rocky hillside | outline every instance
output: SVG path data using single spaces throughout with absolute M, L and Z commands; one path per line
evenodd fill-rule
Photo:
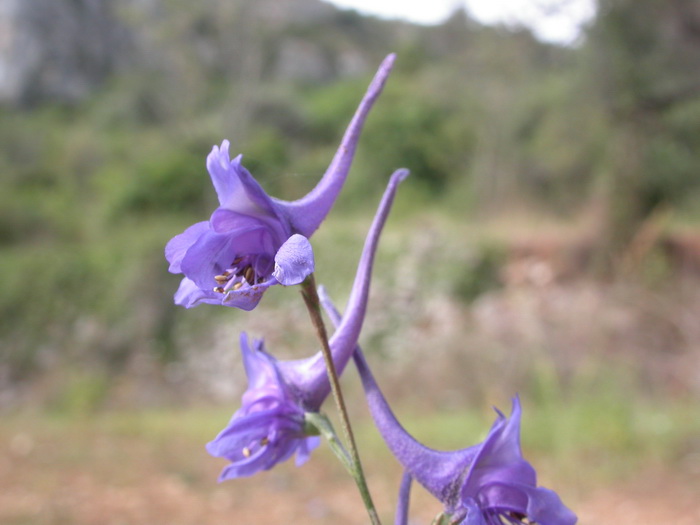
M 195 3 L 173 0 L 0 0 L 0 102 L 9 105 L 29 106 L 48 100 L 79 102 L 114 74 L 155 73 L 168 75 L 171 81 L 186 75 L 265 78 L 320 82 L 341 76 L 370 72 L 386 44 L 421 31 L 407 24 L 383 22 L 338 9 L 319 0 L 264 0 L 253 2 L 242 0 L 203 0 Z

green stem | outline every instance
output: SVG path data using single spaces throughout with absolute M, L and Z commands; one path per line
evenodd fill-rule
M 377 513 L 367 485 L 347 410 L 340 387 L 338 375 L 333 361 L 327 333 L 321 312 L 320 301 L 317 292 L 314 275 L 310 274 L 303 282 L 301 286 L 301 292 L 322 347 L 322 352 L 329 378 L 332 394 L 339 413 L 344 437 L 348 444 L 353 467 L 353 475 L 370 518 L 372 525 L 382 525 Z
M 441 513 L 437 515 L 433 521 L 432 520 L 431 525 L 452 525 L 453 521 L 450 521 L 450 516 L 446 514 L 441 512 Z
M 347 451 L 338 437 L 329 419 L 324 415 L 320 413 L 310 412 L 305 412 L 305 424 L 315 432 L 326 438 L 332 451 L 341 462 L 351 476 L 355 479 L 356 473 L 352 458 L 348 451 Z

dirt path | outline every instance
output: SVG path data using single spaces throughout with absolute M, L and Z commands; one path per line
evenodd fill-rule
M 33 439 L 24 433 L 3 437 L 0 459 L 0 524 L 5 525 L 142 525 L 202 525 L 272 523 L 363 525 L 367 523 L 355 491 L 324 451 L 302 468 L 286 465 L 250 479 L 219 484 L 215 482 L 220 463 L 183 443 L 107 436 L 64 436 L 66 440 L 58 443 L 52 435 Z M 575 494 L 566 494 L 567 503 L 579 513 L 581 525 L 700 525 L 700 507 L 698 503 L 700 476 L 676 476 L 670 471 L 639 472 L 636 479 Z M 376 473 L 369 481 L 386 524 L 392 522 L 395 488 L 399 473 L 395 467 L 374 464 L 368 469 Z M 426 525 L 439 509 L 429 495 L 417 488 L 414 492 L 412 523 Z

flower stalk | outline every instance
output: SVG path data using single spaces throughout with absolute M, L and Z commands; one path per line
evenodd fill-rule
M 313 273 L 301 283 L 301 293 L 320 342 L 333 397 L 340 417 L 343 434 L 348 445 L 351 462 L 351 468 L 350 472 L 356 483 L 371 521 L 372 525 L 382 525 L 375 507 L 367 484 L 347 409 L 339 382 L 339 377 L 333 359 L 327 333 L 321 312 L 321 307 Z

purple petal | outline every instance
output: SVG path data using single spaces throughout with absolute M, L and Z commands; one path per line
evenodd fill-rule
M 259 471 L 269 469 L 278 463 L 286 460 L 298 449 L 305 446 L 303 431 L 303 413 L 300 408 L 282 398 L 273 398 L 261 401 L 263 405 L 270 405 L 269 409 L 257 410 L 255 406 L 244 405 L 233 417 L 224 430 L 212 441 L 205 446 L 210 455 L 227 458 L 231 463 L 221 474 L 220 481 L 254 474 Z
M 234 209 L 231 204 L 235 203 L 236 199 L 244 195 L 241 179 L 239 173 L 240 162 L 234 166 L 231 161 L 229 151 L 229 140 L 224 140 L 219 148 L 215 144 L 207 158 L 206 165 L 219 200 L 221 206 L 230 209 Z
M 270 415 L 272 411 L 262 411 L 251 414 L 245 414 L 242 408 L 235 413 L 226 427 L 219 433 L 215 439 L 205 445 L 207 450 L 211 455 L 218 457 L 235 458 L 243 455 L 243 447 L 247 445 L 249 441 L 257 440 L 265 436 L 267 432 L 269 422 L 274 416 Z
M 287 286 L 292 286 L 300 283 L 309 275 L 314 271 L 314 254 L 310 243 L 306 237 L 298 234 L 294 234 L 282 245 L 275 256 L 275 268 L 272 275 L 280 284 Z
M 212 291 L 203 290 L 196 285 L 193 281 L 187 278 L 183 278 L 177 291 L 174 296 L 174 300 L 175 304 L 189 308 L 196 306 L 203 303 L 210 304 L 221 304 L 222 296 Z
M 237 234 L 266 227 L 266 225 L 258 218 L 220 207 L 213 212 L 210 218 L 210 227 L 216 233 Z
M 552 490 L 541 487 L 537 488 L 525 485 L 516 486 L 527 495 L 528 499 L 527 507 L 525 513 L 531 521 L 535 522 L 542 525 L 574 525 L 577 521 L 576 515 L 564 505 L 558 495 Z
M 508 481 L 536 485 L 536 474 L 534 469 L 528 462 L 523 459 L 520 447 L 520 424 L 522 409 L 517 395 L 513 400 L 513 406 L 510 418 L 506 419 L 502 413 L 498 412 L 498 417 L 481 446 L 468 474 L 466 483 L 462 490 L 464 497 L 473 496 L 478 493 L 484 485 Z
M 238 308 L 246 311 L 250 311 L 254 309 L 260 301 L 266 289 L 277 282 L 273 277 L 268 281 L 248 287 L 246 286 L 241 289 L 234 291 L 229 291 L 223 298 L 220 303 L 226 306 Z
M 458 523 L 460 525 L 487 525 L 484 519 L 483 514 L 481 510 L 478 506 L 474 500 L 469 500 L 464 502 L 462 512 L 466 511 L 466 515 L 464 519 Z
M 253 344 L 252 350 L 248 342 L 248 337 L 246 332 L 240 332 L 239 341 L 244 369 L 248 380 L 248 388 L 259 388 L 266 382 L 272 379 L 277 380 L 277 375 L 274 371 L 274 362 L 268 359 L 266 355 L 261 355 L 261 351 L 262 340 L 255 340 Z
M 277 464 L 287 460 L 295 451 L 297 444 L 293 441 L 280 443 L 278 447 L 273 450 L 268 447 L 268 450 L 261 449 L 257 451 L 248 458 L 241 460 L 232 463 L 223 470 L 219 478 L 219 481 L 251 476 L 261 471 L 270 469 Z
M 301 441 L 297 450 L 295 464 L 298 467 L 302 465 L 307 462 L 310 457 L 311 452 L 320 445 L 321 440 L 319 436 L 310 436 L 305 439 Z
M 243 331 L 239 337 L 243 363 L 248 380 L 248 390 L 258 390 L 267 388 L 274 389 L 282 394 L 283 390 L 282 381 L 277 368 L 277 360 L 272 356 L 263 350 L 263 344 L 262 340 L 255 340 L 253 349 L 249 347 L 247 334 Z
M 197 240 L 202 234 L 209 230 L 209 224 L 206 220 L 195 224 L 189 227 L 182 233 L 172 238 L 165 247 L 165 258 L 170 262 L 169 272 L 174 273 L 181 273 L 181 264 L 186 252 Z
M 268 287 L 276 283 L 276 280 L 272 278 L 268 282 L 258 284 L 235 291 L 231 291 L 224 295 L 210 290 L 201 289 L 198 285 L 188 278 L 183 278 L 177 291 L 174 297 L 175 304 L 182 306 L 186 308 L 191 308 L 200 304 L 215 304 L 238 308 L 247 311 L 253 310 L 257 305 L 261 299 L 264 292 Z
M 246 254 L 269 254 L 271 258 L 287 236 L 279 229 L 275 230 L 263 221 L 256 218 L 219 208 L 211 216 L 210 223 L 213 232 L 230 236 L 235 242 L 235 255 Z
M 187 252 L 181 263 L 182 273 L 204 290 L 213 289 L 217 284 L 213 276 L 221 274 L 230 267 L 232 261 L 235 256 L 236 236 L 216 233 L 210 230 L 200 236 Z
M 519 399 L 516 395 L 512 402 L 512 409 L 510 418 L 506 419 L 504 415 L 497 410 L 498 417 L 484 443 L 478 462 L 484 466 L 494 466 L 505 465 L 522 460 L 522 455 L 520 445 L 520 425 L 522 410 Z
M 214 146 L 207 159 L 207 168 L 218 196 L 221 207 L 253 216 L 263 216 L 272 217 L 278 220 L 282 218 L 276 211 L 274 203 L 248 171 L 241 164 L 241 154 L 231 161 L 229 155 L 229 141 L 223 140 L 221 147 Z
M 210 219 L 210 226 L 213 231 L 217 233 L 240 234 L 246 231 L 260 229 L 267 231 L 275 246 L 281 245 L 284 240 L 288 238 L 290 234 L 288 225 L 274 217 L 262 214 L 254 216 L 220 207 L 215 210 Z

